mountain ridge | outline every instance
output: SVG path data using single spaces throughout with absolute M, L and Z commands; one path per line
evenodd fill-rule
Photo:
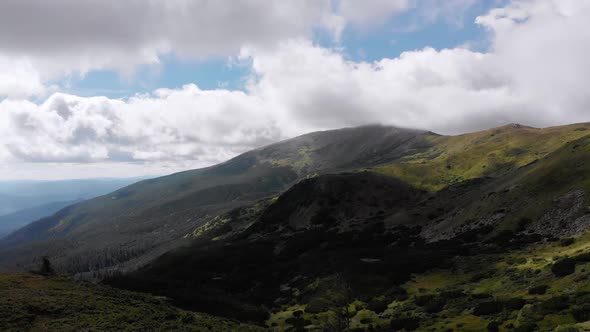
M 186 247 L 170 251 L 135 272 L 109 279 L 110 285 L 133 290 L 154 292 L 172 298 L 177 306 L 268 325 L 279 331 L 289 331 L 301 324 L 308 330 L 346 330 L 354 326 L 362 331 L 418 330 L 429 331 L 434 327 L 470 331 L 482 331 L 495 324 L 503 331 L 552 331 L 560 325 L 571 327 L 586 320 L 588 310 L 579 303 L 586 298 L 590 212 L 586 207 L 590 184 L 590 134 L 566 143 L 534 163 L 512 169 L 504 175 L 466 180 L 434 192 L 425 191 L 385 175 L 369 171 L 321 175 L 301 181 L 276 198 L 232 211 L 192 234 L 193 242 Z M 554 290 L 554 297 L 538 295 L 535 286 L 546 284 Z M 417 278 L 444 278 L 418 285 Z M 560 316 L 560 321 L 543 321 L 545 315 Z M 554 301 L 571 301 L 571 305 L 551 306 Z M 574 291 L 568 291 L 563 278 L 572 284 Z
M 540 129 L 515 124 L 457 136 L 376 126 L 313 133 L 250 151 L 215 166 L 145 181 L 96 199 L 71 206 L 24 228 L 1 243 L 0 264 L 36 264 L 33 255 L 46 254 L 59 271 L 83 279 L 98 279 L 119 288 L 165 296 L 177 307 L 268 326 L 277 331 L 405 330 L 410 331 L 450 330 L 551 331 L 560 326 L 570 329 L 590 318 L 590 309 L 585 307 L 590 251 L 590 209 L 590 123 Z
M 36 264 L 29 251 L 56 256 L 55 265 L 71 272 L 90 272 L 87 268 L 71 261 L 81 261 L 85 246 L 93 253 L 100 247 L 104 251 L 97 255 L 112 257 L 108 259 L 99 258 L 96 263 L 101 269 L 121 264 L 128 260 L 128 256 L 120 254 L 120 250 L 132 252 L 132 258 L 157 250 L 160 245 L 167 246 L 182 241 L 181 237 L 209 218 L 235 207 L 252 203 L 261 198 L 278 194 L 301 179 L 319 172 L 337 172 L 358 167 L 358 155 L 362 158 L 361 165 L 376 165 L 384 159 L 393 160 L 413 151 L 425 149 L 428 144 L 424 138 L 425 132 L 380 126 L 347 129 L 312 133 L 245 153 L 218 165 L 143 181 L 98 198 L 78 204 L 16 232 L 0 242 L 0 267 L 9 268 L 17 262 L 22 265 Z M 115 232 L 102 241 L 105 226 Z
M 42 205 L 13 212 L 9 214 L 0 216 L 0 238 L 12 232 L 25 226 L 31 222 L 38 220 L 46 216 L 51 215 L 60 210 L 68 206 L 81 201 L 82 200 L 72 200 L 74 201 L 56 202 L 47 203 Z
M 211 218 L 238 206 L 250 204 L 261 198 L 281 193 L 300 179 L 324 173 L 366 169 L 399 178 L 420 189 L 439 190 L 446 186 L 476 177 L 501 175 L 515 167 L 522 167 L 555 149 L 566 141 L 583 135 L 590 125 L 583 123 L 572 125 L 540 129 L 523 126 L 508 125 L 479 132 L 454 136 L 444 136 L 421 130 L 404 129 L 388 126 L 373 125 L 309 133 L 247 152 L 220 164 L 201 169 L 186 171 L 137 183 L 96 199 L 78 204 L 66 212 L 48 217 L 29 227 L 21 229 L 0 243 L 5 252 L 0 254 L 0 266 L 8 268 L 17 261 L 21 265 L 35 264 L 36 257 L 22 253 L 32 250 L 40 255 L 48 254 L 60 257 L 56 262 L 57 266 L 72 265 L 68 255 L 72 247 L 76 257 L 83 256 L 79 241 L 90 242 L 89 249 L 93 252 L 102 246 L 104 256 L 118 256 L 121 250 L 133 253 L 105 262 L 102 258 L 96 264 L 102 268 L 116 268 L 131 258 L 135 259 L 151 251 L 160 252 L 165 248 L 183 245 L 182 237 Z M 479 160 L 487 159 L 497 171 L 482 171 L 477 158 L 472 162 L 467 158 L 467 169 L 450 164 L 449 160 L 461 158 L 467 153 L 485 151 L 477 146 L 493 146 L 499 151 L 508 151 L 508 156 L 492 151 L 493 157 L 482 155 Z M 100 244 L 95 240 L 105 236 L 97 227 L 106 222 L 117 232 L 110 237 L 112 243 Z M 503 139 L 507 141 L 514 138 L 529 152 L 523 153 L 519 146 L 507 150 Z M 540 138 L 547 138 L 551 144 L 542 144 L 549 151 L 538 151 Z M 420 171 L 424 167 L 438 169 L 435 177 Z M 517 160 L 519 164 L 503 169 L 503 162 Z M 65 269 L 72 272 L 83 272 L 89 268 L 69 267 Z M 13 255 L 21 256 L 13 261 L 1 258 Z M 460 150 L 470 146 L 475 147 L 467 152 Z M 456 172 L 461 172 L 464 176 L 456 177 Z

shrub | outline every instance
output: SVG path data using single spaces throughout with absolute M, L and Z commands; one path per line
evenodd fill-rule
M 489 273 L 479 273 L 474 275 L 470 278 L 470 282 L 475 283 L 473 282 L 478 282 L 482 280 L 490 277 L 492 275 Z
M 370 318 L 362 318 L 360 321 L 361 324 L 370 324 L 372 321 L 372 319 Z
M 488 323 L 487 327 L 487 331 L 490 332 L 497 332 L 499 331 L 500 323 L 496 321 L 491 321 L 493 322 Z
M 397 318 L 391 320 L 390 325 L 391 329 L 395 331 L 399 330 L 404 329 L 408 331 L 413 331 L 419 328 L 419 320 L 416 318 Z
M 401 300 L 406 300 L 408 297 L 407 291 L 403 288 L 399 286 L 393 286 L 393 287 L 387 290 L 384 297 L 392 299 L 391 300 L 391 301 L 396 300 L 403 301 Z
M 589 253 L 585 253 L 578 255 L 572 258 L 577 262 L 590 262 L 590 251 Z
M 519 310 L 523 308 L 526 303 L 526 302 L 524 299 L 520 298 L 512 298 L 505 301 L 504 306 L 506 309 L 513 310 Z
M 445 291 L 440 293 L 440 297 L 446 299 L 455 299 L 460 298 L 466 295 L 462 290 L 451 290 L 449 291 Z
M 569 298 L 566 296 L 556 296 L 558 297 L 553 297 L 549 299 L 542 303 L 542 308 L 549 312 L 551 312 L 560 311 L 568 308 L 569 306 Z
M 531 322 L 527 322 L 527 323 L 522 324 L 515 328 L 514 331 L 515 332 L 533 332 L 538 331 L 538 327 L 537 324 Z
M 475 293 L 470 296 L 474 299 L 484 299 L 491 298 L 492 296 L 492 295 L 485 293 Z
M 533 295 L 541 295 L 546 294 L 547 289 L 548 291 L 549 286 L 545 285 L 541 285 L 530 288 L 529 287 L 528 294 Z
M 574 307 L 576 308 L 572 309 L 572 314 L 574 318 L 577 322 L 585 322 L 590 320 L 590 305 L 586 305 L 579 307 Z
M 487 301 L 489 302 L 484 302 L 477 304 L 474 310 L 473 314 L 477 316 L 488 315 L 489 315 L 501 312 L 503 310 L 503 306 L 502 303 L 495 301 Z
M 423 295 L 419 296 L 416 296 L 415 299 L 415 304 L 422 307 L 425 306 L 434 299 L 434 295 Z
M 186 313 L 182 313 L 180 318 L 183 323 L 193 323 L 195 321 L 195 317 L 194 314 Z
M 426 312 L 431 313 L 437 313 L 441 311 L 444 307 L 446 305 L 446 301 L 444 299 L 440 298 L 434 298 L 434 299 L 427 303 L 424 308 Z
M 551 270 L 553 274 L 559 277 L 569 275 L 575 272 L 576 263 L 574 259 L 569 258 L 565 258 L 558 261 L 552 265 Z
M 579 328 L 574 326 L 558 326 L 555 330 L 555 332 L 579 332 L 583 331 Z
M 37 271 L 33 271 L 36 273 L 45 276 L 55 276 L 56 274 L 54 269 L 53 268 L 48 256 L 43 256 L 42 259 L 40 269 Z
M 560 246 L 565 247 L 572 245 L 575 241 L 575 239 L 573 238 L 564 238 L 559 241 Z
M 379 314 L 383 312 L 387 309 L 389 302 L 385 299 L 373 298 L 367 305 L 367 309 L 368 309 L 378 314 Z
M 306 307 L 306 312 L 313 313 L 318 313 L 326 311 L 334 307 L 334 304 L 328 299 L 320 297 L 315 297 L 311 300 L 310 300 Z
M 292 331 L 293 330 L 298 332 L 301 331 L 305 331 L 304 327 L 305 325 L 305 320 L 300 317 L 290 317 L 285 320 L 285 322 L 293 327 Z

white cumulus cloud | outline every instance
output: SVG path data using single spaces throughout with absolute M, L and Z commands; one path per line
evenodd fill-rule
M 148 0 L 52 0 L 5 0 L 0 2 L 0 74 L 3 81 L 12 83 L 0 83 L 0 96 L 23 96 L 41 95 L 44 91 L 40 85 L 72 75 L 83 75 L 93 70 L 116 70 L 127 76 L 131 76 L 138 65 L 158 65 L 162 56 L 171 54 L 180 58 L 203 59 L 219 56 L 233 56 L 244 46 L 266 47 L 274 45 L 278 41 L 291 38 L 311 37 L 315 29 L 324 29 L 338 37 L 347 24 L 353 22 L 356 26 L 374 25 L 373 15 L 386 17 L 404 10 L 406 0 L 368 0 L 359 7 L 356 1 L 342 0 L 337 3 L 327 0 L 278 1 L 260 0 L 243 0 L 221 1 L 199 0 L 168 0 L 164 1 Z M 10 73 L 4 67 L 14 68 Z M 17 59 L 6 62 L 5 58 Z
M 96 97 L 88 98 L 56 93 L 39 104 L 16 98 L 0 101 L 0 158 L 9 163 L 21 162 L 25 164 L 86 163 L 105 170 L 108 163 L 119 162 L 131 175 L 148 162 L 154 170 L 200 167 L 224 160 L 238 153 L 281 139 L 313 130 L 377 123 L 420 128 L 446 133 L 459 133 L 515 122 L 536 126 L 546 126 L 590 120 L 590 93 L 587 88 L 590 75 L 590 1 L 538 0 L 534 1 L 515 1 L 478 18 L 477 23 L 490 31 L 491 45 L 489 51 L 479 52 L 463 48 L 437 50 L 430 48 L 405 52 L 396 58 L 386 58 L 373 62 L 349 61 L 340 50 L 320 47 L 304 37 L 291 38 L 275 43 L 242 47 L 240 57 L 252 63 L 252 74 L 245 91 L 201 89 L 192 84 L 179 89 L 160 89 L 149 95 L 139 95 L 123 100 Z

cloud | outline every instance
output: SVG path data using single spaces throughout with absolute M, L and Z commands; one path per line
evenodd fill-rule
M 220 56 L 224 57 L 237 54 L 242 47 L 247 46 L 262 48 L 275 45 L 278 41 L 292 38 L 311 37 L 316 29 L 327 30 L 337 37 L 350 21 L 358 26 L 373 23 L 375 17 L 385 17 L 404 9 L 405 0 L 369 0 L 359 7 L 356 1 L 342 0 L 336 5 L 330 0 L 277 1 L 257 0 L 212 1 L 206 0 L 169 0 L 165 1 L 145 0 L 89 0 L 85 1 L 65 0 L 46 1 L 42 0 L 7 0 L 0 2 L 0 69 L 4 69 L 1 58 L 17 59 L 17 73 L 12 74 L 10 81 L 21 81 L 21 71 L 34 71 L 35 84 L 58 80 L 69 75 L 83 75 L 92 70 L 116 70 L 127 76 L 131 76 L 138 65 L 158 65 L 163 55 L 171 54 L 179 58 L 202 59 Z M 42 95 L 42 88 L 29 86 L 26 82 L 10 86 L 0 85 L 0 96 Z
M 385 21 L 386 19 L 395 14 L 406 11 L 410 8 L 410 0 L 368 0 L 364 1 L 346 0 L 340 0 L 335 2 L 334 6 L 336 15 L 343 17 L 346 21 L 356 25 L 365 26 L 368 24 L 374 24 Z
M 490 30 L 494 35 L 491 51 L 495 58 L 494 65 L 496 71 L 510 79 L 506 84 L 512 94 L 523 96 L 530 100 L 529 104 L 536 109 L 537 117 L 531 116 L 533 121 L 544 121 L 536 118 L 540 115 L 546 118 L 545 122 L 558 121 L 589 120 L 590 110 L 586 106 L 590 101 L 590 95 L 586 88 L 590 74 L 590 63 L 588 59 L 590 52 L 590 1 L 564 0 L 547 0 L 545 1 L 517 1 L 503 8 L 492 10 L 489 14 L 478 18 L 477 22 Z
M 39 96 L 46 92 L 45 83 L 73 76 L 83 75 L 94 70 L 114 70 L 130 78 L 139 65 L 158 65 L 162 56 L 196 59 L 234 56 L 244 47 L 266 48 L 275 46 L 278 42 L 289 39 L 312 37 L 316 31 L 327 31 L 337 42 L 347 27 L 365 30 L 377 27 L 392 17 L 418 7 L 427 21 L 432 21 L 441 16 L 452 17 L 473 0 L 440 1 L 436 0 L 311 0 L 289 1 L 249 0 L 217 1 L 203 0 L 173 0 L 161 1 L 149 0 L 105 1 L 91 0 L 80 1 L 68 0 L 56 0 L 49 2 L 42 0 L 6 0 L 0 2 L 0 69 L 9 58 L 13 71 L 6 81 L 19 82 L 10 86 L 0 85 L 0 96 Z M 23 79 L 22 72 L 31 73 L 28 80 Z
M 5 0 L 0 5 L 0 40 L 2 52 L 44 56 L 50 54 L 62 56 L 72 52 L 91 57 L 94 62 L 101 56 L 93 55 L 97 51 L 116 55 L 127 54 L 126 60 L 133 62 L 131 57 L 140 56 L 140 61 L 151 62 L 159 53 L 174 50 L 180 54 L 201 57 L 233 54 L 244 44 L 264 45 L 283 38 L 307 35 L 320 16 L 329 10 L 329 2 L 308 0 L 292 2 L 253 0 L 220 1 L 194 0 L 145 1 L 141 0 L 118 1 L 112 0 L 99 1 L 93 0 L 84 1 L 58 0 L 49 2 L 40 0 L 21 1 L 17 0 Z
M 539 0 L 514 2 L 478 18 L 477 23 L 490 31 L 491 46 L 488 52 L 477 52 L 464 48 L 436 50 L 431 48 L 405 52 L 396 58 L 387 58 L 374 62 L 356 62 L 348 60 L 339 50 L 321 47 L 304 38 L 293 38 L 273 44 L 241 47 L 240 58 L 251 63 L 252 72 L 245 91 L 203 90 L 192 84 L 179 89 L 161 89 L 147 95 L 138 95 L 123 101 L 101 97 L 86 98 L 56 93 L 40 104 L 10 98 L 0 102 L 0 157 L 8 162 L 49 163 L 64 162 L 102 164 L 113 162 L 126 163 L 126 169 L 133 169 L 133 163 L 148 163 L 159 170 L 200 167 L 224 160 L 238 153 L 284 138 L 310 131 L 374 123 L 381 123 L 432 130 L 442 133 L 460 133 L 516 122 L 536 126 L 546 126 L 590 120 L 590 93 L 587 88 L 590 68 L 587 58 L 590 51 L 590 6 L 588 1 Z
M 440 21 L 459 27 L 463 26 L 466 11 L 478 4 L 476 0 L 367 0 L 363 1 L 349 0 L 332 0 L 332 13 L 322 16 L 322 27 L 331 32 L 335 40 L 339 41 L 346 27 L 366 32 L 385 23 L 389 20 L 405 13 L 405 18 L 400 20 L 396 25 L 395 31 L 411 32 Z
M 57 93 L 39 105 L 23 100 L 5 100 L 0 103 L 0 119 L 4 136 L 1 146 L 14 159 L 27 162 L 66 162 L 145 161 L 174 161 L 191 160 L 197 164 L 203 165 L 219 162 L 247 149 L 269 143 L 280 138 L 280 132 L 268 115 L 259 111 L 262 107 L 258 99 L 238 91 L 214 90 L 204 91 L 192 84 L 177 90 L 160 89 L 151 96 L 137 96 L 125 101 L 98 97 L 86 98 Z
M 419 4 L 418 10 L 420 18 L 426 22 L 433 22 L 442 18 L 444 20 L 449 23 L 462 27 L 465 14 L 465 12 L 477 4 L 477 0 L 422 0 Z
M 245 51 L 252 57 L 254 70 L 260 79 L 251 87 L 255 94 L 283 107 L 282 116 L 291 119 L 287 122 L 298 124 L 298 128 L 321 129 L 375 122 L 426 129 L 451 134 L 478 130 L 513 122 L 517 122 L 540 127 L 590 120 L 590 93 L 586 88 L 590 74 L 590 1 L 575 1 L 540 0 L 536 1 L 516 1 L 505 7 L 493 10 L 477 19 L 477 23 L 490 31 L 491 49 L 484 53 L 462 48 L 435 50 L 431 48 L 406 52 L 397 58 L 386 58 L 372 63 L 347 61 L 338 51 L 317 47 L 306 41 L 288 42 L 272 51 Z
M 162 55 L 172 54 L 178 57 L 197 59 L 236 54 L 243 45 L 268 46 L 281 39 L 310 35 L 314 27 L 321 23 L 321 16 L 330 15 L 329 0 L 278 1 L 250 0 L 220 1 L 192 0 L 145 1 L 141 0 L 118 1 L 114 0 L 96 1 L 57 0 L 49 2 L 41 0 L 7 0 L 0 2 L 0 69 L 4 69 L 5 58 L 14 59 L 7 66 L 14 68 L 13 72 L 2 70 L 3 81 L 18 82 L 8 85 L 0 83 L 0 96 L 29 96 L 42 94 L 44 89 L 40 85 L 72 75 L 83 75 L 92 70 L 115 70 L 127 76 L 131 76 L 138 65 L 158 65 Z
M 421 128 L 447 133 L 455 133 L 481 129 L 514 121 L 529 122 L 533 120 L 526 108 L 531 107 L 530 101 L 519 95 L 513 95 L 509 85 L 512 78 L 497 71 L 495 55 L 475 52 L 465 49 L 450 49 L 438 51 L 431 48 L 403 53 L 399 58 L 381 60 L 373 63 L 348 61 L 337 51 L 314 46 L 309 42 L 300 40 L 286 43 L 273 52 L 261 53 L 252 56 L 254 70 L 260 78 L 250 85 L 250 92 L 271 104 L 281 126 L 290 136 L 305 131 L 373 123 L 383 123 L 405 127 Z M 533 121 L 540 125 L 549 124 L 557 120 L 547 118 L 543 122 Z
M 4 95 L 13 98 L 25 98 L 31 95 L 45 95 L 46 89 L 39 73 L 27 59 L 23 58 L 15 58 L 5 57 L 0 54 L 0 96 Z

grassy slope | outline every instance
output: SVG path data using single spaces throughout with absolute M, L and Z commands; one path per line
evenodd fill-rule
M 185 311 L 173 307 L 163 299 L 144 294 L 129 292 L 89 283 L 78 283 L 65 278 L 49 278 L 27 274 L 0 274 L 0 330 L 5 331 L 163 331 L 258 331 L 263 329 L 204 314 Z
M 516 169 L 546 156 L 569 142 L 590 134 L 590 123 L 538 129 L 511 125 L 474 133 L 455 136 L 429 136 L 434 146 L 425 152 L 403 158 L 398 162 L 378 167 L 375 170 L 401 179 L 420 188 L 428 190 L 439 190 L 451 184 L 479 177 L 504 175 Z
M 406 318 L 418 323 L 407 330 L 426 331 L 486 331 L 489 323 L 497 322 L 499 331 L 582 331 L 590 326 L 590 267 L 590 258 L 577 258 L 575 270 L 570 274 L 561 276 L 551 272 L 554 265 L 566 258 L 575 258 L 590 253 L 590 231 L 575 237 L 573 245 L 561 241 L 535 244 L 527 248 L 493 254 L 456 257 L 451 267 L 414 275 L 412 279 L 401 287 L 408 293 L 403 298 L 390 302 L 380 310 L 373 309 L 371 304 L 354 299 L 349 300 L 348 311 L 351 315 L 351 328 L 388 330 L 392 321 L 403 322 Z M 585 136 L 564 144 L 535 164 L 516 170 L 507 177 L 491 182 L 486 189 L 507 190 L 499 194 L 477 198 L 453 218 L 465 221 L 503 207 L 508 209 L 508 216 L 501 220 L 499 226 L 514 231 L 517 221 L 524 217 L 532 219 L 533 223 L 544 215 L 549 208 L 556 205 L 556 198 L 575 190 L 583 190 L 586 194 L 590 192 L 590 136 Z M 304 304 L 287 305 L 272 315 L 267 323 L 279 331 L 285 331 L 293 327 L 294 315 L 298 315 L 308 328 L 323 327 L 336 324 L 338 307 L 320 312 L 307 312 Z M 478 313 L 476 308 L 487 303 L 499 303 L 501 309 L 490 313 Z M 587 199 L 584 204 L 567 222 L 589 213 Z M 528 290 L 538 286 L 548 286 L 545 294 L 530 294 Z M 332 294 L 326 298 L 334 298 L 342 295 Z M 452 292 L 459 294 L 451 297 Z M 297 311 L 303 312 L 300 317 Z
M 488 223 L 495 218 L 496 230 L 516 230 L 522 220 L 538 221 L 545 217 L 554 206 L 559 198 L 575 191 L 584 191 L 586 197 L 590 191 L 590 134 L 564 144 L 533 164 L 515 169 L 504 176 L 489 180 L 484 184 L 480 185 L 468 200 L 449 202 L 449 206 L 454 206 L 458 209 L 444 220 L 433 225 L 433 232 L 446 232 L 455 227 L 462 226 L 466 228 L 473 224 Z M 570 221 L 580 216 L 578 212 L 565 219 Z M 555 224 L 559 221 L 554 216 L 548 219 L 553 219 Z
M 497 322 L 501 331 L 586 331 L 581 328 L 590 324 L 590 307 L 586 304 L 590 299 L 590 262 L 579 262 L 573 274 L 557 277 L 551 270 L 552 266 L 561 259 L 590 252 L 590 232 L 575 240 L 574 244 L 566 246 L 559 242 L 537 245 L 532 247 L 503 254 L 456 257 L 452 268 L 435 270 L 413 276 L 412 280 L 403 285 L 406 295 L 385 305 L 379 310 L 373 308 L 372 304 L 351 298 L 346 309 L 350 314 L 350 327 L 364 330 L 389 331 L 391 321 L 402 321 L 408 318 L 414 319 L 418 325 L 407 331 L 456 331 L 473 332 L 486 331 L 490 322 Z M 277 331 L 286 331 L 293 327 L 297 310 L 301 312 L 301 318 L 308 330 L 318 330 L 336 325 L 337 313 L 342 307 L 319 312 L 307 312 L 306 305 L 294 304 L 285 306 L 271 316 L 267 323 Z M 476 307 L 489 302 L 501 303 L 502 307 L 494 313 L 478 313 Z M 538 286 L 547 286 L 546 294 L 529 294 L 529 289 Z M 336 293 L 324 295 L 328 300 L 343 295 Z M 506 305 L 509 301 L 522 302 L 514 306 Z M 437 302 L 440 301 L 438 309 L 428 308 Z

